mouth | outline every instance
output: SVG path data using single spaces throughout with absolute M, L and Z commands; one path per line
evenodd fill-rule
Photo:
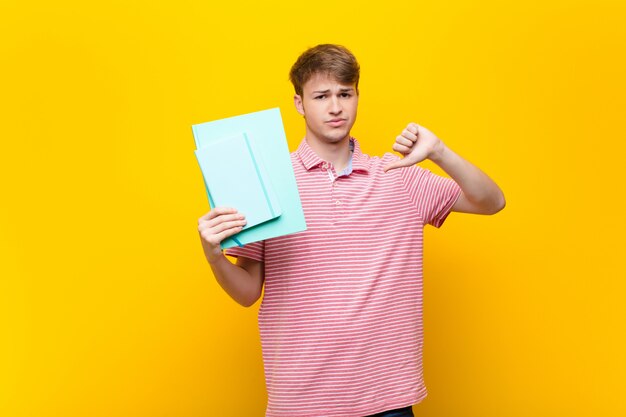
M 341 126 L 346 123 L 346 119 L 333 119 L 326 122 L 326 123 L 333 127 L 337 127 Z

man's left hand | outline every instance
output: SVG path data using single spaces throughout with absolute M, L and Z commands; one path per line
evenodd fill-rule
M 392 147 L 393 150 L 403 155 L 402 159 L 386 166 L 383 170 L 386 172 L 391 169 L 412 166 L 426 159 L 436 160 L 443 152 L 445 146 L 439 138 L 426 128 L 415 123 L 409 123 L 399 136 L 396 137 L 396 140 Z

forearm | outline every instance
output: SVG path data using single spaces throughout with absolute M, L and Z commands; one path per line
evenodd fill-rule
M 252 305 L 257 301 L 261 294 L 263 282 L 260 277 L 255 276 L 240 266 L 233 264 L 222 254 L 216 261 L 209 263 L 210 266 L 216 279 L 225 292 L 238 303 L 244 306 L 248 307 Z
M 503 193 L 496 183 L 480 169 L 458 155 L 445 145 L 443 145 L 441 150 L 433 155 L 430 159 L 444 170 L 461 188 L 465 196 L 471 203 L 480 208 L 481 212 L 487 214 L 494 213 L 502 209 L 505 204 L 505 199 Z

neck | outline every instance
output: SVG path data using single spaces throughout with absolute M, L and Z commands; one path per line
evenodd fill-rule
M 321 141 L 307 135 L 306 140 L 311 149 L 323 160 L 332 164 L 336 171 L 341 171 L 347 167 L 351 157 L 349 143 L 350 136 L 348 134 L 346 137 L 335 143 L 329 143 Z

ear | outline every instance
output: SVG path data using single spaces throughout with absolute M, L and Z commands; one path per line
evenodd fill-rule
M 305 114 L 302 99 L 298 94 L 294 95 L 294 104 L 298 113 L 302 115 L 303 117 Z

